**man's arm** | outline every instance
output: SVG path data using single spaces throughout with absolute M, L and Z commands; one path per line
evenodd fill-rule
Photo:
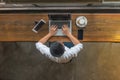
M 63 25 L 62 29 L 64 34 L 72 41 L 75 46 L 71 47 L 70 49 L 66 51 L 67 58 L 77 57 L 77 55 L 83 48 L 83 46 L 77 38 L 72 35 L 69 31 L 69 29 L 67 25 Z
M 75 45 L 79 44 L 81 42 L 76 38 L 75 38 L 71 33 L 67 35 L 73 43 Z
M 43 43 L 43 44 L 47 42 L 49 38 L 53 36 L 57 31 L 57 26 L 56 25 L 52 25 L 50 29 L 50 32 L 45 36 L 38 41 L 42 43 Z
M 80 41 L 69 32 L 69 29 L 67 25 L 63 25 L 62 29 L 64 34 L 72 41 L 74 45 L 76 45 L 80 43 Z
M 39 42 L 43 43 L 43 44 L 47 42 L 47 41 L 51 36 L 49 33 L 48 34 L 39 40 Z

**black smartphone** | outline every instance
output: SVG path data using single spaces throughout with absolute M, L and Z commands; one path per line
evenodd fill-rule
M 36 24 L 32 30 L 33 32 L 38 33 L 38 30 L 47 22 L 42 19 L 40 21 L 36 23 Z
M 78 30 L 78 38 L 79 40 L 83 40 L 83 29 L 79 29 L 81 30 Z

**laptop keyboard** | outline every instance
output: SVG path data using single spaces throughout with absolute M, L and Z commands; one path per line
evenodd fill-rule
M 67 24 L 69 28 L 71 34 L 71 21 L 69 20 L 49 20 L 49 28 L 50 30 L 50 26 L 53 25 L 57 25 L 58 27 L 58 28 L 57 32 L 55 36 L 64 36 L 66 35 L 62 33 L 62 29 L 61 29 L 64 24 Z
M 69 25 L 67 26 L 70 27 L 70 21 L 55 21 L 57 20 L 53 21 L 53 19 L 50 24 L 50 26 L 53 25 L 57 25 L 59 30 L 60 29 L 61 29 L 64 24 L 65 24 Z

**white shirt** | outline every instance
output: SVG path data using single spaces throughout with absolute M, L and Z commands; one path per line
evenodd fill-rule
M 36 44 L 36 48 L 44 55 L 53 61 L 54 61 L 58 63 L 66 63 L 70 61 L 73 57 L 77 57 L 77 55 L 81 50 L 83 48 L 83 44 L 80 43 L 70 48 L 69 48 L 64 45 L 65 49 L 65 50 L 64 54 L 60 57 L 56 57 L 52 56 L 52 54 L 50 52 L 50 48 L 40 42 L 37 42 Z

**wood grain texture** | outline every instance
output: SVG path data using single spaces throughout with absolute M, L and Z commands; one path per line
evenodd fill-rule
M 45 14 L 0 14 L 0 41 L 36 41 L 38 40 L 48 33 L 48 15 L 47 13 Z M 76 38 L 77 36 L 77 32 L 78 28 L 75 24 L 75 21 L 78 16 L 85 16 L 88 20 L 88 24 L 84 30 L 84 37 L 83 41 L 99 41 L 116 42 L 120 42 L 120 14 L 87 14 L 73 13 L 72 16 L 72 33 Z M 33 32 L 32 33 L 32 29 L 34 25 L 34 21 L 37 21 L 41 19 L 44 19 L 47 23 L 40 29 L 38 34 L 37 34 Z M 59 40 L 64 41 L 68 41 L 70 40 L 66 37 L 53 37 L 49 40 L 52 41 Z
M 84 30 L 84 41 L 107 41 L 120 42 L 120 14 L 82 14 L 82 15 L 87 17 L 88 21 L 88 24 Z M 76 17 L 80 15 L 81 14 L 75 14 L 73 15 L 73 19 L 74 21 Z

